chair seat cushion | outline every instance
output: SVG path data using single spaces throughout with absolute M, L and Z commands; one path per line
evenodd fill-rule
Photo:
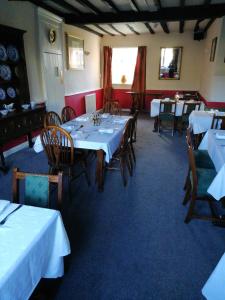
M 208 189 L 213 180 L 217 174 L 217 173 L 215 170 L 211 169 L 198 168 L 196 169 L 198 181 L 197 188 L 197 196 L 202 197 L 209 196 L 209 194 L 207 192 Z M 190 178 L 192 186 L 193 188 L 193 184 L 192 171 L 190 173 Z
M 194 154 L 196 166 L 198 168 L 215 169 L 214 165 L 209 155 L 207 150 L 194 150 Z

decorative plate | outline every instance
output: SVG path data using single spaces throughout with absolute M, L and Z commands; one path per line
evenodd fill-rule
M 7 53 L 8 57 L 11 61 L 16 62 L 19 60 L 19 53 L 16 47 L 15 47 L 11 45 L 7 47 Z
M 4 80 L 11 80 L 12 75 L 10 67 L 6 65 L 0 65 L 0 77 Z
M 5 100 L 6 96 L 6 94 L 4 90 L 4 89 L 0 88 L 0 100 Z
M 16 96 L 16 92 L 14 88 L 12 87 L 8 87 L 7 89 L 7 93 L 10 98 L 15 98 Z
M 1 43 L 0 45 L 0 60 L 2 61 L 6 61 L 7 59 L 7 54 L 6 49 Z

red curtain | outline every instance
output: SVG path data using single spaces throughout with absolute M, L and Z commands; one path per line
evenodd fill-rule
M 134 92 L 139 93 L 138 106 L 139 109 L 143 109 L 144 107 L 144 96 L 146 85 L 146 46 L 141 46 L 137 48 L 139 49 L 138 50 L 136 64 L 135 68 L 133 81 L 131 89 L 133 93 Z
M 112 60 L 112 48 L 104 45 L 103 50 L 104 63 L 103 68 L 103 91 L 104 89 L 103 96 L 103 103 L 105 103 L 107 101 L 111 100 L 112 96 L 112 74 L 111 70 Z

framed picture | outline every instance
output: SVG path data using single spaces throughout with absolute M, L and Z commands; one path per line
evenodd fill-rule
M 211 48 L 210 57 L 210 61 L 213 62 L 215 58 L 216 49 L 217 43 L 217 37 L 215 37 L 212 41 Z
M 83 70 L 84 68 L 84 40 L 77 38 L 68 34 L 65 35 L 66 40 L 67 56 L 67 68 L 70 69 L 79 70 Z

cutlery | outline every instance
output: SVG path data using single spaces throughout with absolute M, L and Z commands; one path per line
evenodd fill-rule
M 80 125 L 75 131 L 77 131 L 83 127 L 84 127 L 84 125 Z
M 0 222 L 0 225 L 4 225 L 10 215 L 12 214 L 23 206 L 22 204 L 21 204 L 17 206 L 14 210 L 7 214 L 5 218 Z

